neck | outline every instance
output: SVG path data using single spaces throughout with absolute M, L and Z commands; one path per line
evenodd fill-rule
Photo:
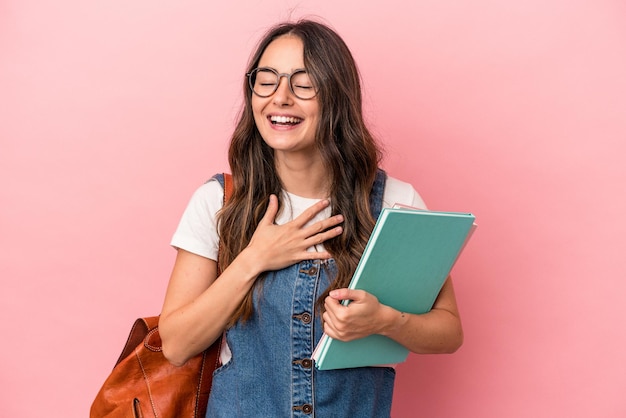
M 275 162 L 278 174 L 286 191 L 295 195 L 308 198 L 327 198 L 329 195 L 329 181 L 327 173 L 320 158 L 313 159 L 309 158 L 303 159 L 291 159 L 277 158 Z

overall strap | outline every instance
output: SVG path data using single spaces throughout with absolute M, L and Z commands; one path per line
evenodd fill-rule
M 370 193 L 370 210 L 373 217 L 376 220 L 379 216 L 382 209 L 383 199 L 384 192 L 387 175 L 385 171 L 379 168 L 377 171 L 375 181 L 373 185 L 372 190 Z

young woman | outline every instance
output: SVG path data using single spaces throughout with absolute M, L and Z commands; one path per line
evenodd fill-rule
M 390 177 L 377 168 L 381 154 L 363 119 L 360 81 L 357 67 L 347 46 L 334 31 L 322 24 L 307 20 L 277 25 L 266 34 L 249 62 L 244 84 L 245 104 L 230 143 L 229 159 L 234 187 L 233 195 L 222 208 L 223 190 L 219 181 L 210 181 L 200 187 L 190 201 L 171 243 L 178 251 L 159 323 L 164 353 L 173 364 L 181 364 L 206 348 L 225 332 L 226 340 L 221 351 L 221 366 L 215 373 L 206 417 L 278 417 L 297 416 L 382 417 L 390 414 L 395 372 L 391 367 L 376 367 L 323 371 L 316 370 L 310 356 L 323 332 L 344 341 L 382 333 L 417 353 L 453 353 L 462 343 L 462 329 L 450 278 L 445 284 L 431 312 L 421 315 L 404 314 L 379 303 L 374 295 L 346 288 L 369 236 L 380 208 L 398 203 L 424 208 L 424 203 L 411 185 Z M 352 301 L 348 306 L 340 305 L 345 298 Z

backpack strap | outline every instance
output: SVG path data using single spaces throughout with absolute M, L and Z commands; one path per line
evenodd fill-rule
M 224 203 L 229 199 L 232 194 L 233 188 L 232 178 L 231 174 L 227 173 L 218 173 L 211 178 L 218 181 L 224 190 Z
M 231 197 L 233 190 L 233 185 L 232 178 L 231 174 L 225 173 L 218 173 L 211 178 L 218 181 L 224 190 L 224 195 L 223 204 L 225 204 L 227 200 Z M 218 252 L 218 259 L 220 254 L 222 251 L 222 245 L 220 241 Z M 219 270 L 219 262 L 218 265 L 218 276 L 221 272 Z

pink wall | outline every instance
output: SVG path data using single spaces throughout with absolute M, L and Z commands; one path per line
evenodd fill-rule
M 565 0 L 421 2 L 281 1 L 246 2 L 245 7 L 225 2 L 83 1 L 44 2 L 8 0 L 0 3 L 0 295 L 0 417 L 85 417 L 92 399 L 118 356 L 133 318 L 158 313 L 174 254 L 167 242 L 192 191 L 211 174 L 226 169 L 225 148 L 239 104 L 239 84 L 248 54 L 264 27 L 290 15 L 320 14 L 336 27 L 352 48 L 364 76 L 368 118 L 387 146 L 386 168 L 394 175 L 412 182 L 433 209 L 473 211 L 481 226 L 454 271 L 466 332 L 465 346 L 453 356 L 413 356 L 400 367 L 394 407 L 395 417 L 626 417 L 626 355 L 624 243 L 626 104 L 626 8 L 622 0 Z

